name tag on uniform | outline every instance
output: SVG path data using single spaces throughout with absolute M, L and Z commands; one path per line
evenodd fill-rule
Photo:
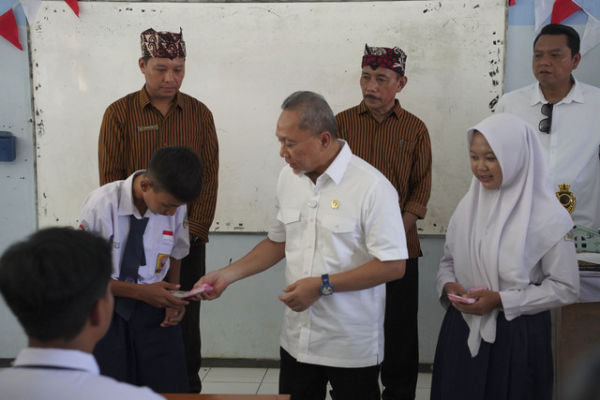
M 138 126 L 138 132 L 142 132 L 158 130 L 159 129 L 158 125 L 149 125 L 147 126 Z
M 172 241 L 174 240 L 173 235 L 173 231 L 165 230 L 163 230 L 162 235 L 162 240 L 169 241 L 173 242 Z

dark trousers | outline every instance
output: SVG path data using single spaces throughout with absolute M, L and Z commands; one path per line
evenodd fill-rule
M 165 311 L 140 301 L 136 301 L 134 310 L 128 322 L 115 312 L 108 333 L 95 345 L 94 354 L 99 365 L 101 374 L 112 377 L 119 381 L 141 386 L 147 386 L 158 393 L 188 393 L 188 384 L 185 372 L 185 360 L 180 326 L 164 327 L 160 326 L 164 319 Z
M 202 388 L 202 384 L 198 374 L 201 367 L 201 348 L 200 325 L 200 301 L 192 301 L 186 307 L 185 315 L 180 324 L 182 330 L 186 359 L 187 376 L 191 393 L 199 393 Z M 199 278 L 205 274 L 205 244 L 193 244 L 190 248 L 190 254 L 182 260 L 180 280 L 182 290 L 190 290 Z
M 419 355 L 418 350 L 418 325 L 417 321 L 418 303 L 418 258 L 407 259 L 405 276 L 401 279 L 386 283 L 386 305 L 384 325 L 384 336 L 385 340 L 384 359 L 381 365 L 381 380 L 384 387 L 381 399 L 388 400 L 395 400 L 414 399 L 418 374 Z
M 325 400 L 327 383 L 329 381 L 333 389 L 332 398 L 336 400 L 379 400 L 380 393 L 378 381 L 379 365 L 360 368 L 350 368 L 330 367 L 299 362 L 286 351 L 280 347 L 281 362 L 280 366 L 279 389 L 279 394 L 291 394 L 291 400 Z

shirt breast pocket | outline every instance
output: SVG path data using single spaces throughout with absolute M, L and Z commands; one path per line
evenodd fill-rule
M 325 215 L 320 218 L 322 228 L 324 235 L 321 235 L 321 239 L 326 242 L 330 240 L 329 244 L 335 248 L 341 249 L 346 248 L 350 249 L 354 247 L 359 237 L 359 229 L 357 221 L 349 216 L 339 215 Z
M 287 239 L 292 239 L 296 235 L 300 233 L 301 227 L 301 214 L 299 209 L 284 208 L 279 210 L 277 217 L 278 221 L 284 225 L 286 234 L 286 241 L 289 243 L 291 241 Z

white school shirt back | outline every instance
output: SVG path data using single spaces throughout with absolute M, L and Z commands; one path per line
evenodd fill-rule
M 164 398 L 145 387 L 139 387 L 119 382 L 111 378 L 100 375 L 98 366 L 92 354 L 75 350 L 36 348 L 24 348 L 19 354 L 14 363 L 13 368 L 4 369 L 0 373 L 0 399 L 49 400 L 53 399 L 70 400 L 94 400 L 117 399 L 140 400 L 159 400 Z
M 570 185 L 570 189 L 577 198 L 577 203 L 572 216 L 575 224 L 594 229 L 600 229 L 600 88 L 576 81 L 567 96 L 553 106 L 551 130 L 549 134 L 539 132 L 539 121 L 547 117 L 541 114 L 542 104 L 548 103 L 537 82 L 533 84 L 503 95 L 496 106 L 496 112 L 506 112 L 517 115 L 533 126 L 548 157 L 552 184 L 557 192 L 559 184 L 566 183 Z
M 118 280 L 119 276 L 121 260 L 127 240 L 130 224 L 130 216 L 134 215 L 137 219 L 142 217 L 133 202 L 132 184 L 134 177 L 144 171 L 137 171 L 125 180 L 108 183 L 90 193 L 82 205 L 80 216 L 80 228 L 97 233 L 111 242 L 113 267 L 112 279 Z M 162 281 L 166 275 L 170 265 L 169 256 L 179 260 L 189 254 L 189 235 L 186 205 L 181 205 L 173 216 L 154 214 L 148 209 L 143 217 L 149 217 L 147 226 L 143 237 L 146 265 L 140 266 L 138 273 L 138 284 L 148 284 Z
M 408 259 L 408 253 L 397 193 L 389 181 L 374 167 L 352 154 L 347 144 L 342 141 L 344 145 L 330 166 L 314 183 L 304 174 L 295 174 L 289 166 L 283 167 L 278 180 L 276 205 L 277 217 L 268 234 L 269 239 L 278 242 L 285 242 L 286 264 L 286 283 L 290 284 L 300 279 L 348 271 L 377 258 L 382 261 Z M 385 305 L 385 284 L 367 289 L 345 292 L 335 292 L 330 296 L 321 296 L 309 309 L 298 313 L 286 307 L 280 339 L 281 346 L 300 362 L 337 367 L 364 367 L 380 364 L 383 358 L 383 324 Z

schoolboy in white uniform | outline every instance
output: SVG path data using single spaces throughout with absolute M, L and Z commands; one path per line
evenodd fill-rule
M 109 183 L 93 191 L 83 203 L 79 227 L 97 233 L 111 242 L 113 262 L 111 289 L 116 298 L 113 320 L 107 335 L 99 342 L 94 351 L 102 373 L 122 381 L 150 387 L 159 393 L 188 393 L 188 386 L 180 322 L 184 314 L 187 302 L 172 295 L 170 291 L 179 289 L 180 261 L 189 252 L 189 237 L 185 204 L 197 198 L 201 190 L 202 170 L 199 158 L 192 150 L 184 147 L 165 147 L 154 152 L 146 171 L 137 171 L 125 180 Z
M 158 400 L 162 398 L 148 389 L 125 384 L 99 374 L 99 368 L 92 354 L 93 347 L 105 334 L 111 322 L 114 302 L 109 287 L 111 268 L 111 250 L 105 240 L 89 233 L 64 227 L 42 229 L 23 241 L 12 245 L 0 259 L 0 290 L 9 307 L 14 313 L 28 336 L 28 347 L 21 350 L 12 367 L 0 372 L 0 399 L 44 400 L 58 397 L 62 400 L 100 400 L 109 399 Z

